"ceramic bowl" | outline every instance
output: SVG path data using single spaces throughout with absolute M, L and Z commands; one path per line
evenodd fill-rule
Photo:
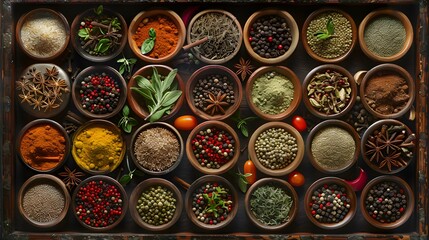
M 316 180 L 307 190 L 304 199 L 305 212 L 309 220 L 315 225 L 321 228 L 330 230 L 337 229 L 343 227 L 349 223 L 353 218 L 357 210 L 357 199 L 356 195 L 354 191 L 348 183 L 343 180 L 339 178 L 333 177 L 327 177 Z M 315 219 L 312 214 L 309 205 L 312 199 L 312 195 L 314 191 L 321 187 L 325 185 L 331 185 L 332 183 L 345 188 L 346 193 L 350 200 L 350 205 L 349 212 L 345 215 L 344 219 L 337 223 L 322 223 Z
M 286 227 L 292 223 L 297 215 L 299 202 L 298 195 L 294 189 L 289 183 L 284 180 L 279 179 L 275 178 L 263 178 L 254 183 L 247 191 L 245 197 L 245 201 L 244 199 L 246 213 L 249 218 L 254 225 L 261 229 L 265 231 L 273 231 L 280 230 Z M 288 216 L 288 220 L 281 224 L 272 226 L 265 224 L 258 219 L 253 212 L 250 205 L 250 200 L 252 199 L 252 195 L 258 188 L 266 185 L 270 186 L 274 186 L 279 188 L 283 190 L 291 197 L 293 201 Z
M 72 97 L 74 104 L 79 112 L 86 117 L 90 118 L 94 118 L 105 119 L 110 118 L 118 114 L 122 109 L 125 104 L 127 97 L 127 86 L 126 82 L 120 73 L 112 67 L 104 65 L 97 65 L 88 67 L 83 70 L 78 74 L 73 82 L 72 89 Z M 120 95 L 119 100 L 116 107 L 110 112 L 104 113 L 99 113 L 91 112 L 88 106 L 84 106 L 81 100 L 82 88 L 82 83 L 84 79 L 90 76 L 95 75 L 101 75 L 105 74 L 111 78 L 116 82 L 119 87 L 120 91 Z M 106 88 L 106 94 L 112 93 L 110 92 L 113 91 Z M 103 83 L 98 86 L 103 86 Z M 103 98 L 103 96 L 100 97 Z
M 397 60 L 403 57 L 408 51 L 413 43 L 413 38 L 414 34 L 413 31 L 413 27 L 411 23 L 405 14 L 400 11 L 395 10 L 391 9 L 383 9 L 379 10 L 376 10 L 368 14 L 362 21 L 359 26 L 359 43 L 361 48 L 365 55 L 373 60 L 381 62 L 392 62 Z M 365 32 L 369 24 L 376 19 L 380 17 L 384 17 L 385 16 L 397 19 L 401 22 L 404 27 L 406 34 L 405 40 L 402 49 L 395 54 L 388 56 L 381 56 L 375 53 L 369 49 L 367 44 L 365 40 Z
M 202 173 L 205 174 L 211 174 L 215 175 L 222 174 L 226 172 L 231 169 L 235 165 L 238 160 L 240 153 L 240 145 L 239 138 L 236 132 L 227 124 L 223 122 L 217 121 L 206 121 L 201 123 L 192 130 L 187 139 L 186 144 L 186 151 L 187 157 L 192 166 Z M 223 130 L 227 132 L 231 135 L 235 142 L 233 145 L 234 149 L 234 154 L 232 158 L 226 163 L 217 169 L 213 168 L 208 168 L 200 164 L 196 158 L 192 148 L 193 148 L 192 141 L 200 131 L 214 127 Z
M 156 64 L 164 63 L 169 61 L 173 58 L 179 53 L 182 48 L 185 41 L 186 29 L 184 24 L 180 16 L 171 10 L 157 9 L 151 9 L 153 10 L 143 11 L 136 15 L 131 22 L 128 32 L 128 43 L 130 47 L 134 54 L 142 60 L 149 63 Z M 178 30 L 178 39 L 177 44 L 174 49 L 171 53 L 163 57 L 157 58 L 151 57 L 146 54 L 142 54 L 141 49 L 133 38 L 140 25 L 144 19 L 158 16 L 163 16 L 167 18 L 172 21 Z M 156 40 L 155 45 L 156 47 Z
M 149 114 L 147 107 L 142 103 L 146 102 L 144 98 L 138 93 L 131 89 L 133 87 L 138 87 L 136 79 L 137 75 L 138 76 L 148 77 L 153 75 L 153 68 L 155 67 L 160 75 L 167 76 L 173 69 L 167 66 L 163 65 L 146 65 L 135 72 L 128 83 L 127 88 L 128 93 L 127 98 L 128 103 L 131 108 L 136 115 L 145 120 Z M 176 74 L 174 81 L 177 82 L 178 90 L 182 90 L 182 94 L 171 109 L 169 114 L 163 116 L 159 121 L 164 121 L 170 118 L 176 114 L 180 109 L 182 105 L 185 98 L 185 86 L 183 81 L 180 75 Z
M 342 173 L 346 171 L 352 167 L 356 162 L 359 156 L 360 150 L 360 138 L 358 134 L 354 128 L 350 125 L 344 121 L 335 119 L 326 120 L 316 125 L 310 132 L 306 140 L 306 154 L 314 168 L 321 172 L 328 174 L 337 174 Z M 355 149 L 352 160 L 346 165 L 336 168 L 327 168 L 326 166 L 322 166 L 319 162 L 317 162 L 312 152 L 312 144 L 313 140 L 318 133 L 329 127 L 341 128 L 349 133 L 353 137 L 355 144 L 354 143 Z M 327 152 L 326 155 L 332 155 Z M 335 149 L 332 150 L 335 151 Z
M 48 62 L 60 56 L 64 51 L 67 47 L 70 39 L 70 28 L 67 20 L 64 15 L 58 12 L 51 9 L 45 8 L 37 8 L 21 16 L 18 21 L 16 25 L 16 39 L 17 43 L 24 53 L 30 57 L 38 61 L 44 61 Z M 64 28 L 64 40 L 62 43 L 58 43 L 58 47 L 56 50 L 44 55 L 37 54 L 35 51 L 30 49 L 34 48 L 24 43 L 27 35 L 23 34 L 23 28 L 26 29 L 34 26 L 34 32 L 38 32 L 42 35 L 33 35 L 34 43 L 36 39 L 44 38 L 39 44 L 44 46 L 49 45 L 49 47 L 54 47 L 53 43 L 49 41 L 45 38 L 43 34 L 48 34 L 41 30 L 45 25 L 49 23 L 41 21 L 46 18 L 53 19 L 60 23 L 62 28 Z M 27 23 L 32 20 L 39 20 L 36 22 L 32 24 Z
M 321 65 L 315 68 L 308 73 L 304 80 L 302 87 L 303 101 L 307 109 L 315 116 L 319 118 L 326 119 L 334 119 L 342 117 L 346 115 L 353 107 L 356 101 L 357 93 L 358 90 L 353 76 L 344 68 L 338 65 L 330 64 L 324 64 L 326 65 Z M 318 74 L 322 74 L 329 70 L 330 72 L 334 71 L 339 73 L 348 79 L 348 86 L 344 86 L 343 89 L 350 88 L 351 92 L 349 94 L 350 98 L 346 106 L 340 111 L 331 113 L 332 111 L 328 113 L 320 111 L 312 103 L 310 99 L 311 98 L 312 90 L 309 84 L 311 84 L 313 78 Z M 323 99 L 323 93 L 318 93 L 317 88 L 313 88 L 316 90 L 312 93 L 316 95 L 320 94 L 320 99 Z M 319 105 L 321 101 L 317 101 Z M 339 98 L 337 96 L 336 100 Z
M 400 178 L 396 176 L 378 176 L 367 183 L 367 184 L 362 191 L 360 201 L 360 206 L 364 219 L 368 222 L 373 226 L 377 228 L 386 230 L 395 229 L 399 227 L 405 223 L 411 216 L 414 210 L 414 204 L 415 200 L 413 191 L 407 182 Z M 404 191 L 404 195 L 406 196 L 407 206 L 402 216 L 397 220 L 393 222 L 389 223 L 383 223 L 378 221 L 371 216 L 366 209 L 365 204 L 368 194 L 372 187 L 376 185 L 385 182 L 391 182 L 395 183 L 401 187 Z
M 288 59 L 292 55 L 296 48 L 298 44 L 299 40 L 299 29 L 297 24 L 293 16 L 286 11 L 275 9 L 266 9 L 264 10 L 258 11 L 252 14 L 247 20 L 245 24 L 243 32 L 243 36 L 245 47 L 250 56 L 254 59 L 261 63 L 266 64 L 277 64 Z M 278 16 L 286 20 L 287 25 L 290 29 L 290 32 L 292 36 L 292 40 L 289 49 L 282 55 L 278 57 L 274 58 L 268 58 L 262 57 L 255 52 L 249 40 L 250 34 L 250 30 L 257 19 L 267 16 Z
M 262 118 L 268 121 L 280 121 L 292 115 L 299 106 L 301 100 L 302 92 L 301 87 L 301 83 L 299 79 L 295 73 L 287 67 L 279 66 L 266 66 L 257 69 L 249 78 L 246 85 L 246 99 L 250 109 L 257 115 Z M 256 105 L 252 99 L 252 94 L 254 86 L 255 81 L 259 78 L 263 76 L 268 73 L 273 72 L 273 71 L 282 75 L 286 77 L 292 82 L 294 89 L 293 99 L 288 108 L 284 111 L 278 114 L 271 114 L 265 113 Z
M 212 231 L 221 229 L 225 227 L 233 220 L 237 213 L 238 207 L 238 196 L 236 191 L 232 184 L 227 180 L 221 176 L 211 175 L 206 175 L 199 178 L 193 182 L 189 188 L 186 193 L 185 200 L 185 208 L 188 218 L 198 227 L 203 229 Z M 193 204 L 192 198 L 197 189 L 201 187 L 208 183 L 215 183 L 222 184 L 225 188 L 229 189 L 230 193 L 232 196 L 233 205 L 232 210 L 228 215 L 227 219 L 218 224 L 212 225 L 204 223 L 198 220 L 192 210 Z
M 368 71 L 363 78 L 360 87 L 360 91 L 361 101 L 366 110 L 374 116 L 381 119 L 390 118 L 398 118 L 402 116 L 409 111 L 414 101 L 416 92 L 414 80 L 412 76 L 405 69 L 398 65 L 394 64 L 387 63 L 385 64 L 378 65 Z M 383 114 L 375 110 L 371 105 L 365 94 L 365 89 L 369 86 L 367 82 L 370 82 L 372 78 L 376 77 L 380 77 L 391 74 L 399 76 L 403 78 L 406 82 L 408 89 L 403 90 L 409 97 L 408 101 L 405 104 L 399 111 L 394 111 L 390 114 Z M 389 81 L 385 79 L 386 86 L 390 85 Z M 394 95 L 398 95 L 398 92 L 392 94 Z M 392 100 L 387 100 L 387 102 L 392 102 Z M 400 89 L 398 87 L 393 89 Z
M 120 54 L 124 48 L 127 42 L 127 31 L 128 27 L 126 22 L 122 15 L 118 13 L 113 10 L 106 8 L 102 9 L 102 14 L 99 16 L 105 16 L 113 18 L 117 18 L 120 24 L 121 28 L 117 33 L 121 35 L 118 46 L 112 51 L 105 55 L 95 55 L 91 54 L 85 50 L 81 44 L 81 39 L 79 36 L 79 32 L 82 26 L 81 25 L 82 22 L 86 21 L 87 18 L 92 18 L 97 17 L 96 8 L 92 8 L 86 10 L 75 17 L 72 23 L 71 28 L 72 44 L 74 48 L 81 57 L 90 61 L 95 62 L 105 62 L 110 60 L 114 58 Z
M 317 10 L 310 14 L 305 21 L 301 33 L 301 38 L 304 48 L 309 56 L 318 61 L 326 63 L 337 63 L 347 58 L 351 53 L 355 46 L 357 41 L 357 37 L 358 33 L 356 25 L 352 17 L 347 13 L 341 10 L 333 8 L 324 8 Z M 321 56 L 314 51 L 310 46 L 309 41 L 309 36 L 313 37 L 314 33 L 307 33 L 310 24 L 313 20 L 323 14 L 329 14 L 331 13 L 338 13 L 345 17 L 349 22 L 351 27 L 352 35 L 351 43 L 349 49 L 339 56 L 332 58 L 328 58 Z M 334 35 L 335 33 L 335 24 L 334 26 Z M 328 39 L 322 41 L 330 41 Z M 321 31 L 326 29 L 320 29 Z
M 191 75 L 186 84 L 186 99 L 189 106 L 192 112 L 196 115 L 206 120 L 223 120 L 227 118 L 233 114 L 239 107 L 241 103 L 243 93 L 242 92 L 242 86 L 240 81 L 237 75 L 233 71 L 226 67 L 221 65 L 207 65 L 197 70 Z M 230 106 L 226 109 L 224 114 L 218 114 L 212 115 L 195 106 L 193 91 L 198 82 L 209 75 L 219 75 L 228 77 L 229 81 L 233 84 L 234 92 L 234 104 Z
M 137 225 L 144 229 L 151 231 L 162 231 L 167 229 L 173 226 L 179 219 L 181 215 L 183 208 L 183 201 L 181 193 L 175 185 L 169 181 L 161 178 L 150 178 L 138 184 L 134 189 L 130 197 L 129 209 L 131 216 Z M 158 226 L 147 223 L 143 221 L 136 207 L 138 205 L 138 201 L 142 193 L 152 187 L 156 187 L 160 186 L 164 187 L 173 193 L 173 196 L 176 200 L 176 208 L 172 218 L 169 222 Z
M 129 150 L 130 151 L 130 155 L 133 161 L 135 166 L 140 170 L 147 174 L 152 175 L 164 175 L 174 170 L 180 163 L 183 157 L 184 151 L 184 145 L 183 140 L 178 130 L 171 125 L 167 123 L 163 122 L 154 122 L 145 124 L 139 128 L 133 133 Z M 179 143 L 179 154 L 177 160 L 173 164 L 173 165 L 166 169 L 162 171 L 153 171 L 145 168 L 139 163 L 135 154 L 135 149 L 134 151 L 136 141 L 141 132 L 142 132 L 155 127 L 163 128 L 168 130 L 174 134 Z
M 66 187 L 64 183 L 58 178 L 50 174 L 38 174 L 33 176 L 26 180 L 20 189 L 18 193 L 18 209 L 21 215 L 27 223 L 31 224 L 31 225 L 42 229 L 55 227 L 57 225 L 66 217 L 69 208 L 70 202 L 70 196 Z M 64 198 L 64 207 L 61 212 L 56 219 L 48 222 L 40 222 L 35 220 L 30 216 L 28 214 L 25 210 L 24 205 L 23 207 L 24 201 L 24 197 L 27 191 L 33 187 L 44 184 L 48 184 L 54 187 L 61 192 Z
M 269 122 L 264 124 L 257 129 L 255 131 L 252 135 L 249 141 L 248 146 L 249 156 L 252 160 L 257 169 L 267 175 L 272 176 L 283 176 L 291 172 L 297 168 L 300 164 L 303 158 L 305 150 L 304 143 L 303 139 L 301 135 L 295 128 L 288 124 L 283 122 Z M 288 165 L 284 168 L 278 169 L 272 169 L 264 166 L 260 161 L 256 153 L 255 148 L 255 143 L 258 138 L 260 134 L 271 128 L 280 128 L 284 129 L 295 138 L 298 150 L 295 159 Z

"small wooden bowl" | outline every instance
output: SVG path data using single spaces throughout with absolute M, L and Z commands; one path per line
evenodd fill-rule
M 131 108 L 136 115 L 145 120 L 149 114 L 148 110 L 145 104 L 146 100 L 138 93 L 130 89 L 133 87 L 138 87 L 137 83 L 135 79 L 138 75 L 146 77 L 148 76 L 152 76 L 153 72 L 153 67 L 155 67 L 160 75 L 167 76 L 169 72 L 173 70 L 173 69 L 167 66 L 163 65 L 146 65 L 135 72 L 129 81 L 127 87 L 128 94 L 127 97 L 128 103 Z M 178 86 L 178 90 L 182 90 L 182 94 L 178 99 L 168 115 L 164 115 L 159 121 L 164 121 L 170 118 L 176 114 L 180 109 L 182 105 L 184 100 L 185 90 L 185 86 L 183 81 L 179 74 L 176 74 L 175 81 L 177 81 Z
M 103 65 L 97 65 L 95 66 L 91 66 L 86 68 L 79 73 L 76 78 L 73 82 L 72 89 L 72 97 L 74 104 L 79 112 L 85 116 L 85 117 L 92 118 L 108 119 L 118 114 L 122 109 L 125 104 L 127 97 L 127 83 L 119 72 L 113 68 L 109 66 Z M 83 79 L 91 75 L 96 74 L 101 74 L 104 73 L 114 79 L 118 84 L 120 88 L 120 96 L 119 101 L 117 105 L 112 112 L 100 114 L 96 113 L 92 113 L 85 108 L 83 106 L 81 102 L 80 91 L 82 87 L 82 83 Z
M 414 80 L 412 76 L 405 69 L 400 66 L 395 64 L 385 63 L 386 64 L 381 64 L 374 67 L 366 73 L 361 82 L 359 92 L 360 90 L 361 101 L 365 109 L 374 116 L 381 119 L 390 118 L 399 118 L 409 111 L 414 101 L 416 93 Z M 404 108 L 399 111 L 395 113 L 389 114 L 382 114 L 376 111 L 370 106 L 365 98 L 365 89 L 369 81 L 374 77 L 382 76 L 389 74 L 395 74 L 401 76 L 406 82 L 408 86 L 408 92 L 409 98 Z
M 233 71 L 226 67 L 221 65 L 209 65 L 202 67 L 193 73 L 188 80 L 186 84 L 186 99 L 189 106 L 192 112 L 196 115 L 206 120 L 223 120 L 227 118 L 233 114 L 240 106 L 243 95 L 241 82 L 238 77 Z M 194 101 L 193 90 L 198 82 L 204 77 L 214 74 L 218 74 L 229 77 L 228 78 L 234 86 L 234 96 L 235 102 L 226 110 L 224 114 L 211 115 L 200 109 L 195 106 Z
M 290 57 L 293 53 L 298 45 L 299 39 L 299 28 L 293 16 L 286 11 L 275 9 L 267 9 L 259 11 L 252 14 L 247 20 L 244 27 L 243 34 L 244 34 L 243 38 L 246 49 L 250 56 L 259 62 L 265 64 L 277 64 L 284 61 Z M 252 47 L 249 41 L 250 34 L 250 30 L 254 22 L 259 18 L 271 15 L 278 16 L 286 20 L 287 25 L 290 29 L 292 37 L 292 41 L 290 46 L 288 50 L 282 55 L 278 57 L 274 58 L 266 58 L 262 57 L 255 52 Z
M 154 10 L 143 11 L 137 14 L 133 19 L 130 25 L 128 32 L 128 43 L 130 47 L 134 54 L 144 61 L 149 63 L 158 64 L 167 62 L 173 58 L 179 53 L 183 46 L 185 41 L 186 29 L 184 24 L 180 16 L 171 10 L 157 9 L 152 9 Z M 153 58 L 148 56 L 141 53 L 141 50 L 133 39 L 132 37 L 136 32 L 139 27 L 139 24 L 146 18 L 159 16 L 160 15 L 164 16 L 169 19 L 175 24 L 178 29 L 178 42 L 173 52 L 163 57 L 159 58 Z
M 58 57 L 64 52 L 67 47 L 70 40 L 70 29 L 69 24 L 67 20 L 64 15 L 57 11 L 51 9 L 45 8 L 38 8 L 31 11 L 20 17 L 17 23 L 16 28 L 16 40 L 19 46 L 23 51 L 27 55 L 32 58 L 38 61 L 42 61 L 47 62 L 51 61 Z M 37 55 L 33 53 L 29 50 L 25 46 L 22 40 L 22 34 L 21 30 L 26 21 L 30 19 L 41 19 L 46 17 L 53 18 L 60 21 L 62 23 L 62 27 L 64 27 L 65 33 L 65 39 L 64 43 L 61 47 L 51 54 L 46 56 Z
M 252 159 L 254 164 L 258 170 L 267 175 L 272 176 L 277 176 L 275 177 L 283 176 L 291 172 L 297 168 L 300 164 L 303 158 L 305 150 L 304 143 L 303 139 L 301 135 L 295 128 L 288 124 L 283 122 L 269 122 L 264 124 L 257 129 L 255 131 L 252 135 L 248 143 L 248 147 L 249 155 L 250 159 Z M 272 128 L 283 128 L 295 138 L 297 143 L 298 149 L 295 159 L 288 165 L 284 168 L 280 169 L 270 169 L 262 165 L 258 158 L 256 154 L 255 147 L 255 143 L 260 134 L 265 131 Z
M 151 231 L 162 231 L 167 229 L 173 226 L 179 219 L 181 215 L 183 208 L 183 201 L 181 193 L 175 185 L 169 181 L 161 178 L 150 178 L 138 184 L 134 189 L 130 197 L 129 209 L 131 216 L 137 225 L 144 229 Z M 140 197 L 143 192 L 151 187 L 156 187 L 160 186 L 164 187 L 172 192 L 176 201 L 176 208 L 173 216 L 171 220 L 167 223 L 158 226 L 146 223 L 142 220 L 140 215 L 136 208 L 138 201 Z
M 326 120 L 316 125 L 310 132 L 306 140 L 306 154 L 310 160 L 311 164 L 319 171 L 328 174 L 337 174 L 342 173 L 346 171 L 352 167 L 356 162 L 359 156 L 360 150 L 360 138 L 358 134 L 354 128 L 350 125 L 344 121 L 335 119 Z M 320 165 L 315 159 L 313 155 L 311 150 L 312 142 L 316 134 L 322 130 L 328 127 L 338 127 L 342 129 L 347 131 L 353 138 L 355 143 L 355 150 L 354 154 L 353 159 L 349 164 L 341 168 L 335 169 L 328 169 Z
M 222 174 L 226 172 L 231 169 L 235 165 L 238 160 L 240 153 L 240 145 L 239 138 L 234 129 L 227 124 L 223 122 L 217 121 L 206 121 L 201 123 L 192 130 L 187 139 L 186 144 L 186 151 L 187 157 L 192 166 L 202 173 L 215 175 Z M 235 142 L 234 147 L 235 152 L 233 157 L 228 162 L 217 169 L 209 168 L 202 166 L 197 160 L 193 152 L 192 147 L 191 141 L 200 131 L 211 127 L 215 127 L 218 129 L 224 130 L 230 134 L 233 138 Z
M 174 170 L 180 163 L 183 157 L 184 151 L 184 145 L 183 140 L 178 130 L 171 125 L 167 123 L 163 122 L 154 122 L 152 123 L 147 123 L 142 126 L 136 130 L 132 136 L 131 140 L 131 144 L 129 148 L 130 155 L 133 161 L 135 166 L 140 170 L 147 174 L 152 175 L 164 175 Z M 175 163 L 170 167 L 167 169 L 163 171 L 153 171 L 145 168 L 140 164 L 139 163 L 134 153 L 134 146 L 137 139 L 140 133 L 151 128 L 155 128 L 156 127 L 160 127 L 168 130 L 174 134 L 178 141 L 180 146 L 179 154 L 177 159 Z
M 380 229 L 388 230 L 395 229 L 399 227 L 405 223 L 411 216 L 414 210 L 414 204 L 415 200 L 413 191 L 407 182 L 400 178 L 396 176 L 387 176 L 379 176 L 373 179 L 369 182 L 367 184 L 362 191 L 360 201 L 360 206 L 364 219 L 368 222 L 373 226 Z M 407 207 L 404 214 L 397 221 L 390 223 L 382 223 L 371 217 L 367 211 L 365 205 L 365 200 L 370 189 L 375 185 L 384 182 L 393 182 L 397 184 L 403 188 L 407 197 Z
M 330 230 L 337 229 L 343 227 L 350 222 L 353 218 L 357 210 L 357 199 L 356 195 L 354 191 L 349 184 L 342 179 L 334 177 L 326 177 L 320 179 L 316 181 L 307 189 L 304 200 L 305 212 L 308 218 L 312 223 L 321 228 Z M 319 188 L 324 186 L 326 184 L 334 184 L 345 187 L 347 196 L 351 199 L 349 212 L 346 215 L 343 220 L 337 223 L 323 223 L 316 220 L 312 215 L 310 210 L 309 205 L 312 199 L 312 195 L 315 190 Z
M 90 61 L 95 62 L 106 62 L 114 58 L 120 54 L 124 48 L 127 42 L 127 24 L 125 20 L 122 15 L 108 8 L 104 8 L 102 14 L 105 14 L 111 17 L 117 17 L 121 25 L 121 33 L 122 37 L 120 41 L 120 44 L 115 51 L 107 55 L 99 56 L 92 55 L 87 52 L 83 49 L 81 45 L 81 41 L 78 33 L 80 29 L 81 23 L 86 17 L 96 16 L 95 8 L 91 8 L 86 10 L 75 17 L 72 23 L 71 28 L 72 44 L 74 48 L 81 57 Z
M 321 65 L 315 68 L 308 73 L 304 80 L 302 87 L 303 102 L 310 113 L 319 118 L 326 119 L 336 119 L 345 116 L 353 107 L 356 101 L 357 93 L 358 89 L 355 81 L 353 75 L 348 71 L 344 68 L 338 65 L 330 64 L 324 64 L 326 65 Z M 343 110 L 338 113 L 330 114 L 323 113 L 317 110 L 310 102 L 308 95 L 308 91 L 307 87 L 311 82 L 312 78 L 317 74 L 326 72 L 327 70 L 334 71 L 339 73 L 348 78 L 351 90 L 350 96 L 350 100 L 347 106 Z
M 218 230 L 225 227 L 233 220 L 237 213 L 238 207 L 238 196 L 236 191 L 232 184 L 227 180 L 221 176 L 211 175 L 206 175 L 199 178 L 193 182 L 189 188 L 186 193 L 185 199 L 185 208 L 188 218 L 197 226 L 203 229 L 208 230 L 215 231 L 213 230 Z M 218 224 L 214 225 L 206 224 L 201 222 L 196 218 L 194 213 L 192 210 L 193 205 L 192 196 L 195 191 L 202 186 L 207 183 L 213 183 L 215 182 L 221 184 L 226 188 L 228 188 L 232 196 L 233 206 L 232 212 L 229 214 L 227 219 Z
M 365 55 L 373 60 L 381 62 L 392 62 L 397 60 L 403 57 L 407 53 L 411 46 L 413 42 L 413 38 L 414 34 L 413 31 L 413 27 L 411 23 L 405 14 L 400 11 L 389 9 L 382 9 L 380 10 L 376 10 L 368 14 L 362 21 L 359 26 L 359 43 L 361 48 Z M 405 41 L 402 49 L 397 53 L 391 56 L 384 57 L 376 54 L 369 49 L 365 41 L 364 35 L 367 25 L 371 23 L 375 19 L 382 16 L 388 16 L 400 20 L 405 29 L 406 35 Z
M 50 119 L 37 119 L 32 121 L 25 125 L 23 129 L 19 132 L 16 143 L 16 150 L 23 163 L 31 169 L 37 172 L 44 173 L 50 173 L 54 172 L 62 167 L 66 161 L 70 153 L 71 144 L 70 139 L 67 133 L 63 127 L 58 123 Z M 56 129 L 61 133 L 64 138 L 65 142 L 65 150 L 64 154 L 59 161 L 53 168 L 46 170 L 41 170 L 36 168 L 32 166 L 23 159 L 25 159 L 21 151 L 21 142 L 24 135 L 29 129 L 39 125 L 48 125 Z M 49 136 L 38 136 L 40 137 L 49 138 Z
M 295 73 L 287 67 L 279 66 L 265 66 L 257 69 L 249 78 L 246 85 L 246 96 L 247 102 L 250 108 L 255 114 L 264 119 L 268 121 L 280 121 L 292 115 L 299 106 L 302 96 L 301 83 L 299 79 Z M 294 87 L 294 92 L 293 99 L 290 105 L 284 112 L 277 114 L 273 115 L 262 112 L 255 104 L 252 99 L 252 94 L 254 83 L 258 78 L 269 72 L 276 72 L 288 78 L 292 83 Z
M 339 9 L 331 8 L 324 8 L 315 11 L 308 16 L 303 25 L 301 33 L 301 38 L 304 48 L 309 56 L 318 61 L 326 63 L 337 63 L 344 60 L 350 55 L 356 44 L 357 40 L 358 30 L 357 32 L 357 27 L 352 17 L 347 13 Z M 322 57 L 315 53 L 309 46 L 308 41 L 307 34 L 308 36 L 307 30 L 312 20 L 321 14 L 327 13 L 334 12 L 339 13 L 345 17 L 350 23 L 352 31 L 352 42 L 350 46 L 349 50 L 342 55 L 335 58 L 328 58 Z
M 294 189 L 289 183 L 284 180 L 275 178 L 263 178 L 254 183 L 247 191 L 245 197 L 245 201 L 244 199 L 246 213 L 252 223 L 262 230 L 271 231 L 281 230 L 291 224 L 297 215 L 299 202 L 298 195 Z M 282 189 L 292 198 L 293 202 L 290 210 L 288 215 L 289 219 L 285 222 L 279 225 L 271 226 L 265 224 L 258 220 L 252 211 L 250 204 L 250 200 L 254 191 L 261 187 L 266 185 L 275 186 Z
M 21 215 L 25 220 L 27 222 L 33 226 L 40 228 L 50 228 L 54 227 L 60 223 L 66 216 L 70 205 L 70 196 L 68 190 L 63 182 L 58 178 L 50 174 L 38 174 L 33 176 L 26 180 L 20 189 L 18 193 L 18 208 Z M 48 222 L 39 222 L 32 219 L 27 214 L 24 209 L 23 204 L 23 199 L 25 194 L 27 190 L 34 186 L 40 185 L 41 184 L 49 184 L 55 187 L 63 193 L 64 199 L 64 207 L 59 216 L 55 220 Z

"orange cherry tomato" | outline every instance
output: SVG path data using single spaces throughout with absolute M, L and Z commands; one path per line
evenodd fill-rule
M 303 174 L 297 171 L 294 171 L 288 175 L 288 182 L 293 186 L 298 187 L 303 186 L 305 182 L 305 178 Z
M 174 123 L 174 127 L 180 130 L 182 130 L 186 131 L 194 129 L 197 125 L 197 120 L 194 116 L 190 115 L 184 115 L 175 119 Z
M 248 184 L 252 185 L 255 181 L 256 182 L 257 177 L 256 174 L 256 168 L 252 161 L 251 160 L 247 160 L 244 165 L 244 174 L 245 174 L 249 173 L 253 175 L 246 177 Z

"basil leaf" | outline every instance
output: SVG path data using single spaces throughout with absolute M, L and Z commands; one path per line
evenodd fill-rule
M 242 134 L 244 135 L 242 136 L 248 137 L 248 132 L 247 127 L 243 126 L 240 128 Z
M 130 125 L 129 123 L 125 125 L 124 128 L 123 128 L 126 133 L 131 133 L 132 129 L 132 125 Z
M 133 58 L 131 58 L 127 60 L 128 64 L 128 65 L 132 65 L 136 63 L 137 61 L 137 59 Z
M 127 61 L 125 58 L 120 58 L 122 59 L 118 59 L 117 62 L 119 63 L 123 63 Z
M 247 191 L 248 186 L 247 181 L 243 179 L 244 178 L 240 176 L 238 180 L 238 185 L 240 189 L 243 193 L 246 193 Z
M 78 36 L 86 39 L 86 37 L 89 37 L 89 32 L 87 28 L 83 28 L 78 31 Z
M 129 114 L 129 107 L 126 105 L 125 104 L 122 110 L 122 112 L 124 116 L 128 116 Z
M 119 182 L 122 183 L 120 184 L 124 186 L 131 181 L 131 178 L 129 174 L 126 174 L 122 176 L 119 180 Z
M 119 68 L 119 73 L 122 75 L 125 71 L 125 65 L 121 65 Z
M 154 41 L 156 37 L 156 32 L 154 28 L 150 28 L 149 30 L 149 34 L 150 38 L 152 38 Z
M 131 117 L 128 119 L 128 124 L 132 126 L 136 126 L 138 124 L 137 120 Z
M 178 90 L 174 90 L 172 91 L 166 92 L 164 96 L 163 100 L 161 104 L 161 106 L 165 107 L 173 105 L 179 98 L 182 94 L 182 91 Z
M 332 20 L 332 18 L 329 18 L 326 26 L 327 32 L 328 35 L 331 36 L 334 34 L 334 24 Z
M 143 42 L 141 49 L 141 52 L 143 55 L 149 53 L 153 49 L 155 42 L 153 39 L 149 38 L 147 39 Z

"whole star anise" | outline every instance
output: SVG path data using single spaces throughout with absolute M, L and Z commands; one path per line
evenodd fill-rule
M 64 168 L 65 171 L 58 174 L 61 177 L 63 177 L 62 181 L 65 183 L 66 187 L 70 190 L 74 187 L 78 185 L 82 180 L 79 178 L 85 176 L 85 174 L 81 172 L 77 171 L 77 169 L 71 170 L 66 166 Z
M 205 101 L 209 103 L 205 109 L 205 111 L 211 115 L 213 115 L 216 113 L 224 114 L 225 112 L 225 107 L 229 106 L 230 105 L 226 102 L 224 100 L 226 96 L 226 94 L 222 94 L 219 90 L 216 96 L 212 93 L 211 92 L 207 92 L 208 94 L 208 99 L 205 99 Z
M 244 81 L 246 79 L 247 75 L 251 75 L 253 71 L 252 71 L 254 68 L 255 67 L 251 65 L 251 61 L 249 60 L 245 60 L 242 58 L 240 58 L 239 63 L 235 64 L 234 67 L 238 69 L 236 72 L 237 75 L 240 75 L 242 81 Z
M 53 68 L 46 68 L 46 70 L 44 74 L 45 79 L 49 81 L 50 80 L 57 80 L 58 78 L 58 76 L 59 72 L 55 66 L 51 67 Z

